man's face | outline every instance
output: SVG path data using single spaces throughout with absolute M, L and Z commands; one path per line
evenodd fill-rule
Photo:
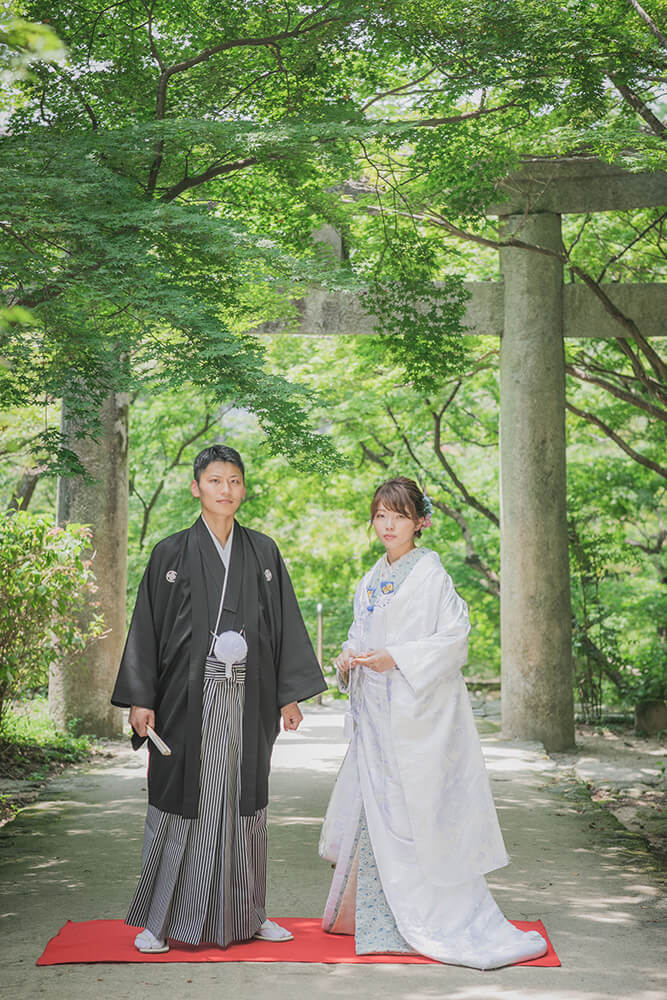
M 234 516 L 246 494 L 245 486 L 241 470 L 233 463 L 216 461 L 211 463 L 201 472 L 199 482 L 193 480 L 191 484 L 191 490 L 193 497 L 200 499 L 203 512 L 214 517 L 222 515 L 227 517 Z

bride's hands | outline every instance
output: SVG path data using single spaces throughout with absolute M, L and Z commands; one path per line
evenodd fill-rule
M 396 667 L 396 662 L 386 649 L 374 650 L 367 653 L 359 654 L 354 655 L 352 663 L 353 666 L 361 665 L 379 673 L 388 671 Z
M 334 667 L 344 673 L 348 673 L 351 667 L 355 665 L 355 664 L 351 662 L 355 655 L 351 650 L 346 649 L 333 661 Z

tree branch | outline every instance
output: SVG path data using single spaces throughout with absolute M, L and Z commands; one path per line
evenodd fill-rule
M 450 394 L 441 408 L 440 408 L 438 416 L 441 418 L 449 407 L 458 393 L 462 386 L 462 380 L 457 380 Z
M 642 19 L 647 25 L 649 29 L 660 43 L 663 48 L 667 51 L 667 39 L 660 31 L 655 23 L 639 3 L 638 0 L 629 0 L 629 2 Z
M 217 418 L 210 413 L 206 413 L 203 426 L 197 430 L 182 442 L 171 462 L 164 467 L 161 478 L 148 501 L 144 500 L 132 481 L 129 492 L 137 496 L 143 508 L 143 515 L 139 541 L 139 549 L 143 548 L 148 528 L 149 519 L 164 488 L 167 476 L 170 471 L 180 464 L 184 450 L 200 437 L 207 432 L 211 425 Z
M 663 403 L 667 403 L 667 393 L 664 379 L 661 381 L 657 381 L 651 378 L 644 369 L 639 359 L 628 342 L 622 338 L 615 338 L 615 342 L 617 347 L 629 360 L 636 378 L 644 387 L 649 395 Z
M 498 575 L 475 549 L 469 524 L 462 512 L 439 500 L 431 497 L 433 505 L 444 513 L 457 524 L 461 531 L 466 549 L 465 562 L 479 573 L 486 582 L 488 592 L 500 599 L 500 579 Z
M 230 164 L 213 167 L 197 175 L 186 177 L 170 188 L 162 195 L 160 200 L 168 202 L 173 200 L 185 191 L 220 176 L 255 165 L 262 161 L 257 157 L 249 157 Z M 446 124 L 454 124 L 504 110 L 509 107 L 518 105 L 516 100 L 497 107 L 480 109 L 455 116 L 411 121 L 407 120 L 394 123 L 396 125 L 407 125 L 417 127 L 433 127 Z M 159 171 L 161 167 L 164 143 L 160 140 L 156 145 L 156 156 L 151 166 L 147 188 L 149 195 L 155 191 Z M 278 160 L 286 158 L 290 153 L 274 154 L 272 158 Z M 313 140 L 319 144 L 327 143 L 332 141 L 329 137 Z M 265 42 L 268 48 L 274 50 L 270 42 Z
M 13 490 L 7 509 L 8 511 L 25 510 L 27 509 L 31 500 L 43 469 L 39 467 L 25 468 L 18 483 Z
M 585 368 L 580 368 L 566 362 L 565 369 L 568 374 L 582 381 L 597 385 L 618 398 L 662 421 L 667 423 L 667 410 L 658 407 L 634 393 L 625 390 L 606 380 L 587 372 Z
M 428 119 L 404 120 L 400 120 L 395 124 L 402 125 L 408 125 L 416 127 L 437 127 L 441 125 L 456 124 L 464 121 L 477 119 L 486 115 L 497 113 L 512 107 L 518 107 L 523 106 L 518 99 L 514 99 L 499 106 L 488 108 L 479 108 L 475 111 L 465 112 L 454 116 L 440 117 L 436 117 Z
M 163 120 L 166 114 L 167 90 L 172 76 L 186 71 L 210 59 L 221 52 L 243 47 L 247 48 L 276 47 L 279 42 L 299 37 L 336 22 L 345 19 L 340 17 L 327 18 L 305 28 L 307 20 L 326 10 L 333 0 L 329 1 L 302 18 L 295 28 L 286 30 L 270 36 L 228 40 L 205 50 L 190 58 L 169 66 L 164 65 L 154 44 L 152 36 L 152 26 L 149 19 L 149 35 L 151 50 L 161 70 L 157 91 L 155 117 L 157 121 Z M 150 197 L 155 191 L 164 156 L 164 141 L 160 140 L 155 145 L 155 156 L 150 168 L 147 186 L 147 192 Z
M 654 220 L 637 234 L 635 238 L 620 251 L 616 254 L 610 257 L 602 270 L 596 279 L 598 283 L 601 283 L 609 267 L 617 261 L 652 229 L 656 227 L 661 227 L 663 222 L 667 217 L 667 213 L 664 213 Z
M 259 48 L 277 44 L 283 41 L 300 37 L 339 21 L 345 21 L 340 17 L 330 17 L 309 26 L 304 27 L 310 18 L 325 11 L 332 3 L 326 3 L 305 17 L 293 28 L 267 36 L 235 39 L 222 42 L 205 50 L 190 58 L 165 68 L 162 73 L 159 81 L 155 116 L 157 120 L 163 120 L 166 110 L 166 98 L 168 83 L 172 76 L 178 73 L 184 72 L 208 60 L 219 53 L 238 48 Z
M 652 460 L 645 457 L 639 453 L 628 444 L 608 425 L 598 417 L 590 412 L 581 410 L 568 401 L 566 401 L 566 408 L 576 415 L 590 423 L 600 428 L 607 437 L 613 441 L 628 455 L 636 462 L 652 470 L 660 475 L 664 478 L 667 478 L 667 468 L 660 465 Z
M 475 509 L 497 527 L 501 526 L 498 516 L 479 500 L 470 493 L 459 478 L 446 458 L 442 449 L 441 430 L 442 413 L 432 412 L 434 424 L 434 439 L 433 450 L 440 463 L 456 486 L 466 503 Z
M 410 87 L 417 85 L 429 77 L 435 72 L 435 68 L 431 68 L 421 76 L 414 80 L 382 93 L 376 95 L 361 106 L 360 111 L 364 112 L 373 104 L 387 97 L 402 93 Z
M 155 42 L 153 30 L 153 18 L 154 2 L 152 2 L 146 7 L 148 16 L 147 26 L 150 50 L 160 70 L 164 72 L 165 68 L 165 64 Z
M 650 109 L 632 89 L 621 81 L 616 74 L 609 73 L 609 78 L 623 98 L 633 109 L 637 113 L 641 116 L 655 135 L 662 138 L 667 130 L 665 126 Z
M 512 247 L 542 254 L 558 260 L 571 269 L 601 302 L 605 309 L 629 334 L 643 353 L 659 380 L 658 385 L 667 383 L 667 365 L 644 337 L 634 321 L 620 310 L 596 281 L 581 268 L 569 261 L 566 252 L 528 243 L 513 235 L 504 240 L 494 240 L 463 230 L 432 209 L 416 214 L 409 211 L 394 210 L 393 214 L 432 224 L 444 229 L 460 239 L 496 250 Z M 647 380 L 642 368 L 633 366 L 635 372 L 647 389 L 650 394 L 662 400 L 662 393 L 651 380 Z M 363 210 L 375 214 L 385 214 L 386 210 L 380 206 L 366 205 Z M 621 350 L 629 357 L 632 353 L 628 345 L 623 345 L 622 338 L 615 338 Z
M 364 441 L 359 441 L 362 452 L 364 458 L 369 460 L 378 465 L 386 471 L 389 467 L 389 462 L 385 460 L 385 457 L 372 450 Z M 393 456 L 393 452 L 388 451 L 385 446 L 385 455 Z
M 103 266 L 104 260 L 92 266 L 63 273 L 57 281 L 43 286 L 39 289 L 35 289 L 29 294 L 15 298 L 8 304 L 13 305 L 20 305 L 26 308 L 36 308 L 56 298 L 66 290 L 68 281 L 76 280 L 94 273 Z
M 64 80 L 79 99 L 89 118 L 93 129 L 97 130 L 99 126 L 99 121 L 91 105 L 84 95 L 79 85 L 60 67 L 56 64 L 50 64 L 49 69 L 54 72 Z
M 257 157 L 249 157 L 242 160 L 211 167 L 200 174 L 184 178 L 170 188 L 159 199 L 164 202 L 171 202 L 185 191 L 203 184 L 217 177 L 250 167 L 261 162 Z
M 625 693 L 627 685 L 626 679 L 609 658 L 593 641 L 582 626 L 574 620 L 574 628 L 576 639 L 580 644 L 585 655 L 589 657 L 599 666 L 602 671 L 616 686 L 623 693 Z
M 655 539 L 653 543 L 649 545 L 635 540 L 626 540 L 626 545 L 637 548 L 649 555 L 659 555 L 662 551 L 665 541 L 667 541 L 667 530 L 663 526 Z

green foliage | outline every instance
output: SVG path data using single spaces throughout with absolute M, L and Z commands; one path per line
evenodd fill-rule
M 24 789 L 26 781 L 40 783 L 51 774 L 60 770 L 63 766 L 85 760 L 90 756 L 93 746 L 89 737 L 79 737 L 57 732 L 48 715 L 47 698 L 37 696 L 5 710 L 0 738 L 0 777 L 19 783 L 18 789 Z M 15 818 L 25 801 L 25 796 L 21 790 L 0 794 L 0 822 Z
M 3 775 L 18 778 L 28 777 L 40 780 L 56 765 L 74 763 L 89 757 L 92 747 L 91 737 L 87 736 L 75 736 L 57 731 L 48 714 L 48 700 L 42 696 L 35 696 L 7 709 L 4 717 L 0 747 L 0 758 Z
M 0 413 L 0 436 L 2 440 L 0 451 L 0 492 L 3 507 L 7 507 L 16 490 L 25 471 L 29 470 L 36 475 L 42 476 L 44 470 L 52 465 L 54 458 L 53 452 L 47 454 L 41 447 L 45 431 L 58 434 L 59 414 L 56 407 L 34 407 L 7 408 Z M 31 505 L 39 507 L 39 512 L 51 515 L 55 507 L 56 478 L 44 476 L 40 480 Z
M 248 497 L 239 514 L 241 522 L 275 537 L 286 559 L 313 643 L 317 634 L 317 603 L 324 604 L 324 666 L 328 667 L 339 650 L 351 621 L 353 593 L 360 577 L 381 554 L 381 547 L 368 527 L 370 497 L 380 481 L 391 474 L 405 473 L 422 477 L 398 439 L 384 404 L 396 405 L 410 435 L 422 433 L 429 409 L 416 403 L 415 391 L 400 385 L 395 366 L 378 372 L 353 351 L 351 338 L 323 339 L 284 337 L 271 340 L 271 363 L 297 381 L 309 383 L 319 394 L 321 410 L 315 412 L 331 434 L 342 459 L 324 481 L 317 473 L 294 471 L 281 456 L 271 456 L 252 416 L 236 410 L 218 412 L 207 433 L 238 448 L 246 461 Z M 173 392 L 158 398 L 139 397 L 133 406 L 131 421 L 130 581 L 127 595 L 131 606 L 150 548 L 160 537 L 191 524 L 199 511 L 190 494 L 191 460 L 206 439 L 199 437 L 184 449 L 177 465 L 171 465 L 183 441 L 205 425 L 206 407 L 196 396 Z M 436 511 L 433 528 L 426 532 L 423 543 L 438 550 L 470 607 L 473 624 L 470 672 L 481 675 L 499 669 L 498 603 L 468 559 L 457 525 Z M 464 389 L 466 407 L 473 399 L 488 421 L 488 446 L 458 444 L 456 457 L 476 473 L 468 485 L 490 491 L 489 502 L 493 503 L 495 465 L 488 460 L 488 448 L 495 444 L 496 375 L 488 370 L 481 385 Z M 492 563 L 498 563 L 498 540 L 481 528 L 484 518 L 472 512 L 470 520 L 479 528 L 479 548 Z M 380 436 L 385 434 L 393 452 L 385 468 L 371 461 L 360 448 L 381 451 Z M 446 482 L 432 465 L 427 484 L 431 496 L 449 500 Z M 463 401 L 455 430 L 471 437 Z M 150 505 L 146 534 L 140 545 L 144 519 Z M 428 456 L 428 440 L 421 454 Z
M 584 719 L 588 722 L 599 721 L 602 711 L 605 674 L 611 668 L 618 671 L 620 665 L 617 636 L 608 621 L 609 613 L 601 598 L 600 585 L 610 571 L 610 564 L 618 557 L 619 541 L 611 532 L 596 530 L 584 521 L 579 520 L 571 508 L 569 522 L 571 587 L 574 623 L 573 648 L 575 671 L 575 682 Z
M 309 429 L 303 408 L 308 395 L 264 368 L 264 350 L 257 340 L 231 332 L 223 314 L 234 303 L 233 275 L 259 257 L 248 238 L 222 219 L 218 224 L 195 206 L 149 207 L 134 188 L 94 160 L 90 142 L 64 144 L 59 154 L 60 170 L 45 181 L 42 171 L 53 152 L 49 143 L 10 141 L 0 151 L 0 166 L 8 182 L 0 197 L 0 204 L 29 239 L 32 245 L 17 252 L 11 241 L 4 244 L 4 264 L 22 284 L 42 280 L 42 300 L 30 306 L 41 322 L 33 329 L 6 327 L 0 334 L 0 400 L 14 406 L 66 396 L 72 416 L 94 432 L 96 412 L 107 393 L 143 385 L 161 387 L 192 382 L 212 400 L 229 401 L 252 408 L 260 417 L 272 446 L 281 447 L 296 460 L 327 466 L 331 461 L 331 445 Z M 79 271 L 86 284 L 73 280 L 51 298 L 48 286 L 65 264 L 67 272 Z M 35 175 L 11 165 L 21 161 L 34 164 Z M 68 247 L 67 260 L 52 245 L 54 241 Z M 139 324 L 126 320 L 129 313 L 142 318 Z M 54 453 L 61 464 L 68 460 L 62 451 Z M 23 209 L 15 210 L 17 198 Z
M 454 261 L 445 262 L 422 235 L 388 226 L 386 215 L 455 217 L 481 232 L 498 180 L 525 155 L 597 154 L 638 167 L 656 163 L 657 142 L 608 78 L 651 103 L 662 57 L 655 38 L 625 0 L 593 5 L 586 0 L 471 0 L 415 0 L 384 3 L 332 0 L 322 7 L 286 2 L 154 2 L 147 11 L 141 0 L 103 8 L 91 0 L 70 6 L 32 0 L 21 5 L 25 21 L 7 22 L 0 44 L 28 49 L 35 58 L 29 75 L 9 97 L 11 116 L 0 156 L 0 261 L 11 311 L 0 328 L 0 403 L 14 407 L 65 397 L 81 427 L 94 430 L 99 402 L 112 390 L 193 385 L 217 404 L 232 402 L 257 414 L 271 447 L 303 467 L 332 468 L 333 449 L 307 423 L 314 399 L 267 368 L 265 352 L 254 339 L 238 335 L 270 304 L 295 296 L 309 283 L 355 287 L 372 275 L 367 302 L 375 308 L 390 356 L 424 391 L 465 364 L 465 349 L 457 335 L 463 299 Z M 350 244 L 369 223 L 366 209 L 374 211 L 373 257 L 336 264 L 313 247 L 310 236 L 324 221 L 336 224 Z M 376 192 L 375 205 L 343 200 L 339 186 L 353 176 Z M 55 33 L 67 47 L 67 59 L 54 63 L 42 42 Z M 432 276 L 445 283 L 432 291 Z
M 576 686 L 584 714 L 593 719 L 599 716 L 602 702 L 633 704 L 647 696 L 663 697 L 667 689 L 667 649 L 661 623 L 667 618 L 667 597 L 664 592 L 664 557 L 654 540 L 660 537 L 665 490 L 657 476 L 613 452 L 598 440 L 590 442 L 585 428 L 573 424 L 569 429 L 568 498 Z M 627 407 L 617 402 L 616 407 L 628 421 Z
M 401 370 L 417 391 L 427 394 L 434 391 L 446 377 L 463 371 L 469 355 L 461 330 L 465 302 L 469 295 L 464 291 L 462 280 L 459 275 L 446 275 L 444 280 L 436 284 L 433 279 L 437 274 L 437 253 L 434 239 L 426 239 L 413 229 L 397 228 L 390 237 L 381 260 L 381 277 L 376 276 L 362 298 L 366 310 L 377 318 L 375 328 L 378 337 L 361 339 L 358 349 L 361 355 L 377 361 L 383 358 Z
M 47 683 L 50 663 L 70 651 L 84 649 L 88 643 L 103 634 L 103 621 L 95 609 L 95 584 L 90 562 L 84 556 L 90 533 L 83 525 L 68 525 L 65 529 L 53 527 L 46 518 L 20 511 L 0 517 L 0 728 L 8 700 L 23 696 Z M 89 609 L 87 624 L 81 624 L 76 615 L 85 608 Z
M 29 21 L 10 12 L 15 5 L 4 3 L 0 15 L 0 83 L 9 86 L 28 75 L 30 65 L 37 62 L 59 62 L 65 57 L 64 46 L 56 34 L 48 25 Z
M 632 661 L 624 666 L 624 692 L 631 704 L 636 705 L 646 701 L 667 700 L 667 641 L 664 634 L 650 634 L 636 651 Z M 665 601 L 651 595 L 641 602 L 640 613 L 650 621 L 654 615 L 664 613 Z
M 464 300 L 461 278 L 497 276 L 497 255 L 457 240 L 451 224 L 493 241 L 498 229 L 485 215 L 500 180 L 525 157 L 598 156 L 636 170 L 658 167 L 665 145 L 636 109 L 656 110 L 664 67 L 659 43 L 627 0 L 405 0 L 384 3 L 332 0 L 321 7 L 288 1 L 156 0 L 103 7 L 90 0 L 68 6 L 33 0 L 21 8 L 30 21 L 47 23 L 68 46 L 67 63 L 32 62 L 31 73 L 6 99 L 11 114 L 0 153 L 0 261 L 8 312 L 0 312 L 0 404 L 13 414 L 29 406 L 29 434 L 12 434 L 6 461 L 15 475 L 19 458 L 60 469 L 66 459 L 51 419 L 46 439 L 35 412 L 63 397 L 83 431 L 94 431 L 98 404 L 112 390 L 133 392 L 131 557 L 133 580 L 152 542 L 193 519 L 187 465 L 202 440 L 198 437 L 175 453 L 211 413 L 210 433 L 233 439 L 249 457 L 252 488 L 242 516 L 275 534 L 289 560 L 312 627 L 316 601 L 343 610 L 358 575 L 374 558 L 363 529 L 368 498 L 379 478 L 405 471 L 424 483 L 440 507 L 427 542 L 440 551 L 473 611 L 472 662 L 497 669 L 497 346 L 458 336 Z M 595 563 L 595 612 L 586 635 L 608 634 L 614 669 L 647 671 L 654 658 L 655 615 L 664 569 L 655 547 L 661 497 L 649 470 L 624 456 L 584 418 L 568 418 L 571 496 L 576 523 L 588 532 L 580 566 L 587 581 Z M 575 264 L 606 280 L 650 279 L 664 268 L 661 215 L 652 211 L 565 221 L 565 238 Z M 364 341 L 260 342 L 242 332 L 271 317 L 297 317 L 291 303 L 312 286 L 364 291 L 380 334 Z M 648 412 L 569 372 L 568 397 L 622 435 L 640 455 L 657 462 L 665 441 Z M 647 403 L 628 358 L 614 342 L 568 346 L 568 362 Z M 324 222 L 337 226 L 346 244 L 340 264 L 311 241 Z

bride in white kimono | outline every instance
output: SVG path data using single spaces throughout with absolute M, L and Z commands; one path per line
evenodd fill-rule
M 505 918 L 490 893 L 484 874 L 508 863 L 461 668 L 467 662 L 468 611 L 435 551 L 414 545 L 430 518 L 430 504 L 414 481 L 402 477 L 384 482 L 374 494 L 370 519 L 387 552 L 360 582 L 355 596 L 354 621 L 336 663 L 340 687 L 350 692 L 351 741 L 326 812 L 319 853 L 336 866 L 322 924 L 326 932 L 355 934 L 356 953 L 416 952 L 446 963 L 488 969 L 538 957 L 548 950 L 544 939 L 538 932 L 521 932 Z

